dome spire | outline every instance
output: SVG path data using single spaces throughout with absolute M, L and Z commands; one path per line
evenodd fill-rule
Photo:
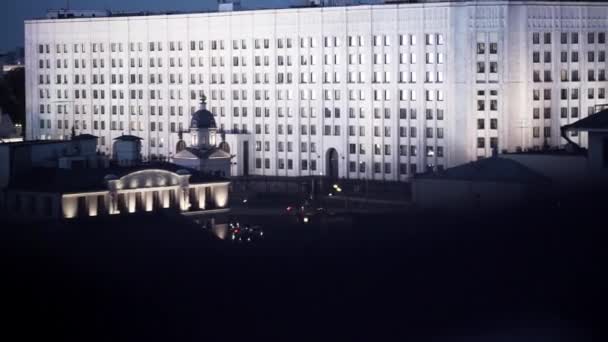
M 206 102 L 207 98 L 204 94 L 204 92 L 201 96 L 200 103 L 199 101 L 200 105 L 200 109 L 202 110 L 206 110 Z

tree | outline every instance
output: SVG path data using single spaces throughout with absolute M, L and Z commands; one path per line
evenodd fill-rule
M 0 79 L 0 106 L 2 107 L 4 112 L 10 114 L 12 121 L 16 124 L 18 123 L 24 125 L 24 130 L 25 128 L 25 68 L 16 68 L 4 75 L 4 77 Z

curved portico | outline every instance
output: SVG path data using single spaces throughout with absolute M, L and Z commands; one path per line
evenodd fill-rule
M 174 172 L 161 169 L 146 169 L 128 173 L 121 177 L 112 175 L 106 176 L 106 190 L 89 192 L 67 193 L 62 195 L 63 218 L 75 218 L 81 216 L 90 216 L 128 214 L 140 212 L 150 212 L 167 209 L 172 209 L 182 212 L 226 208 L 228 197 L 228 181 L 198 182 L 191 182 L 192 173 L 185 170 L 178 170 Z

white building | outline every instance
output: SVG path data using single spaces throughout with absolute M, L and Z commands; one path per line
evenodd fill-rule
M 66 138 L 71 130 L 98 135 L 104 152 L 110 153 L 112 140 L 124 133 L 143 137 L 143 156 L 171 156 L 180 130 L 187 127 L 202 92 L 209 95 L 209 106 L 237 161 L 231 173 L 276 176 L 325 175 L 384 180 L 406 180 L 415 172 L 425 171 L 430 166 L 449 167 L 491 155 L 492 148 L 509 151 L 526 150 L 548 143 L 555 146 L 564 144 L 559 128 L 585 116 L 606 101 L 606 34 L 608 30 L 608 3 L 588 2 L 522 1 L 422 1 L 411 3 L 281 9 L 190 14 L 90 17 L 33 20 L 25 21 L 28 139 Z M 586 132 L 571 139 L 586 146 Z

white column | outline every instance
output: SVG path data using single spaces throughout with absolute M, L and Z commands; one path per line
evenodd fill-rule
M 63 197 L 62 200 L 62 205 L 63 217 L 68 219 L 77 217 L 78 211 L 78 197 Z
M 98 197 L 97 195 L 93 195 L 91 196 L 87 196 L 86 199 L 86 204 L 87 208 L 88 216 L 97 216 L 98 214 Z
M 162 190 L 158 192 L 161 199 L 161 202 L 162 208 L 170 208 L 171 206 L 171 190 Z
M 205 208 L 206 194 L 205 190 L 207 189 L 204 187 L 197 187 L 195 190 L 196 197 L 198 206 L 199 209 L 204 210 Z
M 143 190 L 142 195 L 144 206 L 144 208 L 146 212 L 150 212 L 154 210 L 153 205 L 154 204 L 153 195 L 154 193 L 150 191 L 144 191 Z
M 213 191 L 213 196 L 215 204 L 217 208 L 224 208 L 227 206 L 228 200 L 228 185 L 216 185 L 212 187 Z
M 126 194 L 127 206 L 129 214 L 130 213 L 134 213 L 136 210 L 136 193 L 134 192 L 130 192 Z

